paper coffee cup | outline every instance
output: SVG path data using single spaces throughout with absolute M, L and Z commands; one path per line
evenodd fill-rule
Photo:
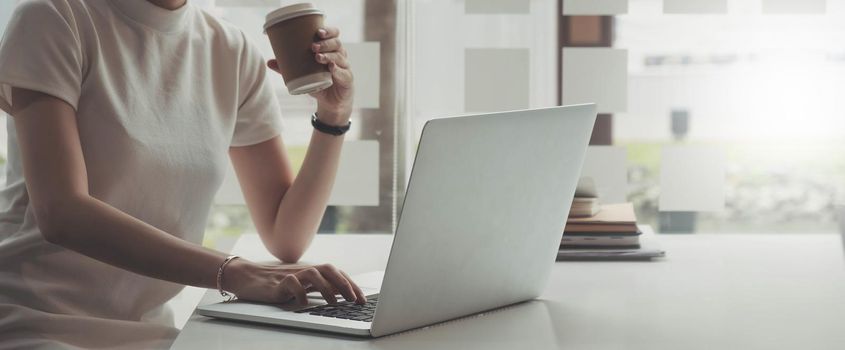
M 332 86 L 332 78 L 327 66 L 316 62 L 315 55 L 311 47 L 314 42 L 319 40 L 318 31 L 323 25 L 324 14 L 311 3 L 301 3 L 280 8 L 267 14 L 265 19 L 264 30 L 269 39 L 281 73 L 290 94 L 297 95 L 316 92 Z

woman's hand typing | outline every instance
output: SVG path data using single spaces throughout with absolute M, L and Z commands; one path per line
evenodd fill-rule
M 240 299 L 270 303 L 286 303 L 294 300 L 301 305 L 306 305 L 308 301 L 306 294 L 313 291 L 318 291 L 328 303 L 336 303 L 338 294 L 348 301 L 362 304 L 366 302 L 366 297 L 362 291 L 346 273 L 329 264 L 312 266 L 298 265 L 267 265 L 254 263 L 243 259 L 235 259 L 225 269 L 222 282 L 224 290 L 234 293 Z

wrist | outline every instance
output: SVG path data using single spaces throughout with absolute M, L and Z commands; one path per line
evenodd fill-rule
M 351 126 L 351 121 L 347 121 L 345 125 L 339 126 L 334 125 L 326 123 L 320 118 L 323 118 L 316 113 L 312 114 L 311 123 L 315 130 L 321 133 L 327 134 L 335 136 L 342 136 L 350 130 Z
M 350 119 L 352 113 L 346 112 L 334 111 L 318 109 L 316 114 L 320 122 L 329 125 L 338 127 L 342 127 L 347 125 Z
M 242 258 L 238 258 L 233 260 L 226 266 L 221 283 L 221 287 L 225 291 L 238 295 L 241 290 L 245 286 L 251 281 L 255 280 L 257 275 L 260 270 L 260 265 Z

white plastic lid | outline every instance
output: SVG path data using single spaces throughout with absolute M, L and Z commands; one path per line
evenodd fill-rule
M 308 15 L 316 14 L 323 15 L 323 12 L 318 9 L 311 3 L 300 3 L 298 4 L 290 5 L 275 10 L 267 14 L 265 18 L 264 31 L 266 33 L 266 29 L 280 22 L 293 18 Z

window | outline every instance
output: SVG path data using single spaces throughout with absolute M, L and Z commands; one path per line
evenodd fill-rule
M 471 113 L 545 107 L 557 105 L 557 76 L 556 72 L 557 42 L 557 3 L 552 0 L 541 1 L 415 0 L 409 2 L 409 101 L 412 136 L 410 143 L 416 145 L 423 125 L 429 119 L 454 116 Z
M 396 4 L 390 1 L 356 0 L 326 0 L 312 2 L 326 13 L 326 24 L 341 28 L 341 37 L 347 48 L 356 76 L 356 108 L 352 118 L 353 128 L 347 136 L 341 167 L 330 204 L 320 228 L 320 232 L 391 233 L 394 223 L 394 208 L 396 204 L 396 109 L 395 90 Z M 273 80 L 280 101 L 285 127 L 283 137 L 296 169 L 302 164 L 311 134 L 310 116 L 317 109 L 314 100 L 306 96 L 290 96 L 280 77 Z M 204 9 L 240 27 L 251 41 L 258 45 L 267 59 L 274 55 L 262 27 L 265 15 L 279 6 L 279 1 L 257 1 L 250 2 L 234 1 L 200 2 Z M 231 237 L 253 228 L 234 176 L 230 173 L 210 217 L 206 244 L 214 246 L 218 238 Z
M 616 16 L 614 48 L 627 50 L 629 101 L 627 111 L 614 116 L 614 143 L 627 148 L 631 199 L 636 203 L 640 219 L 667 232 L 812 232 L 833 231 L 835 227 L 834 204 L 838 187 L 845 183 L 845 160 L 840 155 L 845 145 L 845 106 L 839 96 L 845 89 L 845 22 L 841 21 L 845 3 L 840 0 L 828 0 L 825 10 L 817 14 L 799 14 L 799 9 L 785 9 L 786 13 L 775 14 L 767 1 L 732 0 L 718 13 L 664 14 L 662 0 L 630 0 L 628 14 Z M 706 149 L 720 157 L 724 171 L 715 189 L 724 193 L 723 204 L 714 209 L 701 200 L 690 205 L 668 199 L 663 187 L 670 186 L 660 178 L 673 163 L 682 164 L 685 155 L 694 157 L 691 166 L 706 167 L 707 159 L 695 158 L 697 149 Z M 692 189 L 683 195 L 692 195 L 691 202 L 708 194 Z M 818 1 L 795 1 L 795 5 L 809 6 Z M 691 181 L 686 188 L 700 185 Z
M 600 111 L 612 114 L 612 149 L 596 151 L 598 169 L 627 169 L 627 181 L 623 179 L 621 199 L 635 203 L 640 221 L 666 232 L 787 232 L 832 231 L 835 226 L 834 203 L 845 202 L 845 158 L 838 156 L 845 147 L 845 100 L 838 97 L 845 89 L 845 20 L 845 0 L 793 0 L 794 8 L 784 8 L 789 1 L 754 0 L 694 1 L 660 0 L 620 0 L 597 2 L 572 0 L 320 0 L 313 2 L 327 13 L 326 23 L 341 28 L 359 84 L 347 158 L 368 166 L 355 166 L 342 170 L 343 183 L 321 226 L 321 232 L 391 233 L 395 225 L 422 126 L 429 119 L 481 112 L 550 106 L 579 99 L 579 94 L 599 93 Z M 193 0 L 194 4 L 239 26 L 269 59 L 273 54 L 262 29 L 265 14 L 288 0 Z M 230 175 L 209 218 L 208 245 L 253 229 L 234 177 Z M 281 79 L 274 79 L 286 127 L 283 136 L 297 168 L 303 159 L 311 129 L 308 119 L 316 107 L 310 98 L 288 95 Z M 561 9 L 570 4 L 568 19 L 586 31 L 569 34 L 569 43 L 580 47 L 560 49 Z M 4 27 L 15 2 L 0 2 L 0 26 Z M 0 155 L 5 155 L 5 127 L 0 127 Z M 582 63 L 614 65 L 593 67 L 597 71 L 587 71 Z M 612 43 L 609 48 L 588 44 L 593 40 Z M 605 14 L 594 9 L 601 4 L 612 7 Z M 595 22 L 588 15 L 608 15 Z

